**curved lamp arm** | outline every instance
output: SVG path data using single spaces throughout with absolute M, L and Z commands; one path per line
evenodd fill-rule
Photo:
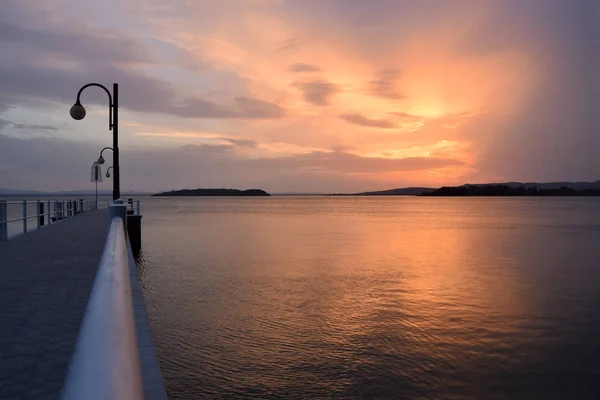
M 113 166 L 110 166 L 107 170 L 105 175 L 108 179 L 110 176 L 110 170 L 113 169 Z
M 72 107 L 79 107 L 83 108 L 80 102 L 80 97 L 83 90 L 90 86 L 94 86 L 102 88 L 107 94 L 109 98 L 109 130 L 113 130 L 113 101 L 112 96 L 109 90 L 104 86 L 100 84 L 96 83 L 89 83 L 85 85 L 78 91 L 75 105 Z M 84 114 L 85 116 L 85 111 Z
M 105 160 L 102 155 L 104 150 L 110 149 L 111 150 L 114 152 L 114 149 L 111 147 L 106 147 L 101 150 L 100 155 L 98 159 L 98 163 L 100 164 L 104 164 Z
M 109 149 L 112 151 L 114 151 L 112 147 L 108 147 L 108 146 L 104 148 L 103 148 L 100 153 L 100 157 L 102 157 L 103 151 Z

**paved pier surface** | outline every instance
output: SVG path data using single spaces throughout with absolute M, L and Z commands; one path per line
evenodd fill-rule
M 45 400 L 58 399 L 84 314 L 108 232 L 108 218 L 106 210 L 96 210 L 10 240 L 6 242 L 0 242 L 0 399 Z

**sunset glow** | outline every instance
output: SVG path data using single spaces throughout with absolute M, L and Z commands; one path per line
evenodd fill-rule
M 15 39 L 1 39 L 4 50 L 15 49 L 15 43 L 32 51 L 19 50 L 2 78 L 16 80 L 21 65 L 41 65 L 32 75 L 49 76 L 61 83 L 50 92 L 24 87 L 9 88 L 0 107 L 5 137 L 19 137 L 11 122 L 24 123 L 30 118 L 62 124 L 52 133 L 30 128 L 27 139 L 52 136 L 67 140 L 104 143 L 105 109 L 98 105 L 89 111 L 95 127 L 82 135 L 64 111 L 69 93 L 85 80 L 119 81 L 122 88 L 123 141 L 130 151 L 123 151 L 123 167 L 139 172 L 144 151 L 163 152 L 168 164 L 163 175 L 170 183 L 153 182 L 139 175 L 131 178 L 142 188 L 258 185 L 270 190 L 349 191 L 418 185 L 444 185 L 493 180 L 596 179 L 592 162 L 556 166 L 548 155 L 565 146 L 574 151 L 597 143 L 595 118 L 582 125 L 583 118 L 593 118 L 580 103 L 592 101 L 592 81 L 598 86 L 596 56 L 580 43 L 591 39 L 586 32 L 597 31 L 597 9 L 591 1 L 534 0 L 527 2 L 493 0 L 479 1 L 301 1 L 249 0 L 209 2 L 138 0 L 123 2 L 112 0 L 96 5 L 66 0 L 54 8 L 39 0 L 24 3 L 10 0 L 1 23 L 20 26 Z M 87 95 L 88 102 L 105 104 L 100 92 Z M 192 146 L 203 149 L 202 156 L 189 158 Z M 516 159 L 511 166 L 503 165 L 508 153 Z M 39 32 L 51 32 L 44 40 L 34 41 Z M 180 176 L 182 170 L 199 171 L 195 175 Z M 246 171 L 250 164 L 266 169 Z M 567 139 L 563 126 L 573 127 Z M 31 177 L 32 183 L 44 181 L 41 177 Z M 114 8 L 120 18 L 109 18 Z M 586 75 L 577 66 L 587 64 Z M 218 151 L 206 156 L 212 145 Z M 560 87 L 561 99 L 554 97 Z

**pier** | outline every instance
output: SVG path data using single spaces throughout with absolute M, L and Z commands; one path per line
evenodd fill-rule
M 42 227 L 0 242 L 0 349 L 0 399 L 66 399 L 77 398 L 98 399 L 103 398 L 126 399 L 167 399 L 147 316 L 144 300 L 123 218 L 118 216 L 109 219 L 109 210 L 83 206 L 64 220 L 48 225 L 48 215 Z M 8 214 L 4 203 L 4 210 L 0 215 L 6 225 Z M 124 218 L 126 206 L 122 205 Z

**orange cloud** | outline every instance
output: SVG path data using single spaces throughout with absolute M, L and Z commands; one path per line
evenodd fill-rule
M 535 71 L 532 56 L 515 48 L 488 52 L 470 53 L 463 51 L 465 36 L 474 30 L 492 7 L 486 2 L 445 8 L 449 18 L 437 16 L 436 24 L 410 25 L 403 30 L 395 26 L 381 26 L 383 42 L 366 43 L 356 39 L 365 30 L 365 38 L 376 34 L 360 26 L 351 27 L 338 23 L 327 24 L 304 13 L 289 11 L 284 5 L 236 3 L 224 2 L 221 6 L 213 5 L 210 11 L 228 18 L 217 18 L 199 28 L 192 25 L 169 25 L 164 34 L 195 57 L 205 59 L 217 70 L 227 70 L 244 80 L 241 95 L 264 100 L 287 110 L 282 119 L 228 122 L 228 128 L 259 144 L 258 149 L 294 154 L 311 149 L 329 149 L 335 146 L 351 148 L 357 155 L 376 154 L 380 157 L 417 157 L 439 155 L 453 159 L 460 165 L 450 167 L 425 169 L 413 178 L 442 183 L 470 173 L 479 153 L 473 146 L 476 135 L 468 126 L 486 115 L 511 115 L 522 105 L 522 100 L 535 83 Z M 202 14 L 200 8 L 190 8 L 191 12 Z

